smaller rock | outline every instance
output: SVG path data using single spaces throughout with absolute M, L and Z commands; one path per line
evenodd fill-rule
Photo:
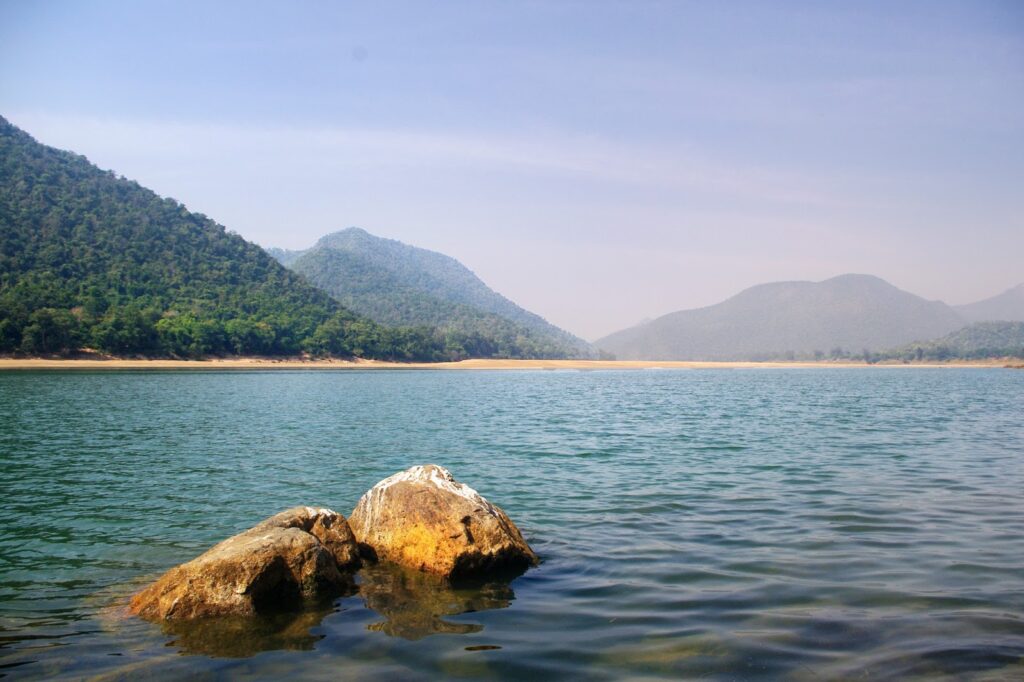
M 538 563 L 538 558 L 522 537 L 521 533 L 504 511 L 489 502 L 473 489 L 456 481 L 448 470 L 435 464 L 413 467 L 379 482 L 360 499 L 349 520 L 358 542 L 371 549 L 380 558 L 411 568 L 453 578 L 479 577 L 498 571 L 520 572 Z
M 298 528 L 311 534 L 332 554 L 340 571 L 353 571 L 359 567 L 361 562 L 359 557 L 358 546 L 350 526 L 345 517 L 330 509 L 307 507 L 294 507 L 269 518 L 246 532 L 255 533 L 276 528 L 284 529 L 291 528 Z
M 129 611 L 148 619 L 185 619 L 214 616 L 245 615 L 291 608 L 308 599 L 339 594 L 354 590 L 354 581 L 351 574 L 360 564 L 356 542 L 346 519 L 332 510 L 308 507 L 295 507 L 267 519 L 251 529 L 225 540 L 195 559 L 172 569 L 132 598 Z

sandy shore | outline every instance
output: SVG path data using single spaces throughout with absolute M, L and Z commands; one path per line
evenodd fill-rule
M 407 363 L 366 360 L 309 360 L 301 359 L 237 358 L 204 360 L 86 359 L 0 358 L 0 370 L 172 370 L 348 370 L 397 369 L 494 370 L 556 370 L 561 369 L 584 370 L 703 369 L 836 368 L 874 367 L 879 368 L 937 367 L 950 368 L 975 367 L 1005 367 L 1009 363 L 1005 360 L 946 363 L 881 363 L 872 365 L 854 362 L 705 362 L 683 361 L 614 361 L 580 360 L 508 360 L 486 359 L 433 363 Z

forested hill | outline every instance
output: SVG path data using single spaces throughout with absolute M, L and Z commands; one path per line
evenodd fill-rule
M 540 317 L 523 309 L 489 288 L 475 274 L 451 257 L 396 241 L 377 237 L 357 228 L 350 228 L 321 238 L 308 252 L 270 249 L 271 254 L 321 288 L 335 296 L 342 304 L 381 323 L 397 325 L 427 325 L 438 327 L 448 338 L 457 339 L 471 355 L 535 357 L 589 356 L 591 350 L 585 342 L 550 324 Z
M 429 329 L 387 329 L 352 313 L 258 248 L 212 221 L 133 182 L 97 168 L 81 156 L 42 145 L 0 117 L 0 352 L 53 353 L 89 347 L 113 354 L 191 356 L 228 353 L 280 355 L 303 352 L 405 359 L 440 359 L 446 357 L 442 341 Z

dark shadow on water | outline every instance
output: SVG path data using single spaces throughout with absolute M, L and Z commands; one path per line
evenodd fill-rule
M 405 639 L 416 640 L 435 634 L 470 634 L 483 630 L 482 624 L 447 621 L 442 617 L 508 607 L 515 596 L 509 584 L 514 575 L 504 576 L 500 580 L 452 582 L 431 574 L 408 570 L 392 564 L 382 563 L 364 567 L 360 573 L 360 595 L 368 608 L 383 616 L 385 620 L 369 625 L 369 629 Z
M 367 626 L 370 630 L 409 640 L 418 640 L 433 634 L 470 634 L 482 631 L 483 624 L 448 621 L 443 617 L 508 607 L 515 596 L 509 583 L 522 571 L 483 581 L 451 581 L 431 574 L 409 570 L 387 562 L 365 565 L 359 573 L 358 593 L 367 607 L 385 619 Z M 307 603 L 302 610 L 247 616 L 211 618 L 188 621 L 164 621 L 161 626 L 165 634 L 173 638 L 166 646 L 178 648 L 182 654 L 241 659 L 272 650 L 312 650 L 323 636 L 310 633 L 327 616 L 337 611 L 336 601 Z
M 167 646 L 178 647 L 182 654 L 232 658 L 244 658 L 268 650 L 312 650 L 322 636 L 310 634 L 310 629 L 319 625 L 325 617 L 337 610 L 329 601 L 325 604 L 308 605 L 303 611 L 258 615 L 201 619 L 190 621 L 167 621 L 162 624 L 164 633 L 174 638 Z

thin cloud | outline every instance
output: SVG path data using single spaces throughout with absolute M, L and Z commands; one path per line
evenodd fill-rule
M 724 164 L 687 145 L 676 150 L 656 149 L 640 144 L 627 144 L 590 136 L 555 135 L 541 136 L 496 136 L 430 131 L 244 126 L 137 120 L 117 120 L 20 112 L 11 118 L 46 142 L 108 157 L 138 156 L 153 159 L 199 160 L 221 157 L 279 159 L 288 167 L 303 159 L 306 167 L 357 165 L 387 167 L 455 168 L 468 167 L 505 172 L 535 173 L 681 192 L 692 192 L 774 204 L 842 205 L 842 196 L 817 178 L 786 170 Z M 131 170 L 114 168 L 119 173 Z

